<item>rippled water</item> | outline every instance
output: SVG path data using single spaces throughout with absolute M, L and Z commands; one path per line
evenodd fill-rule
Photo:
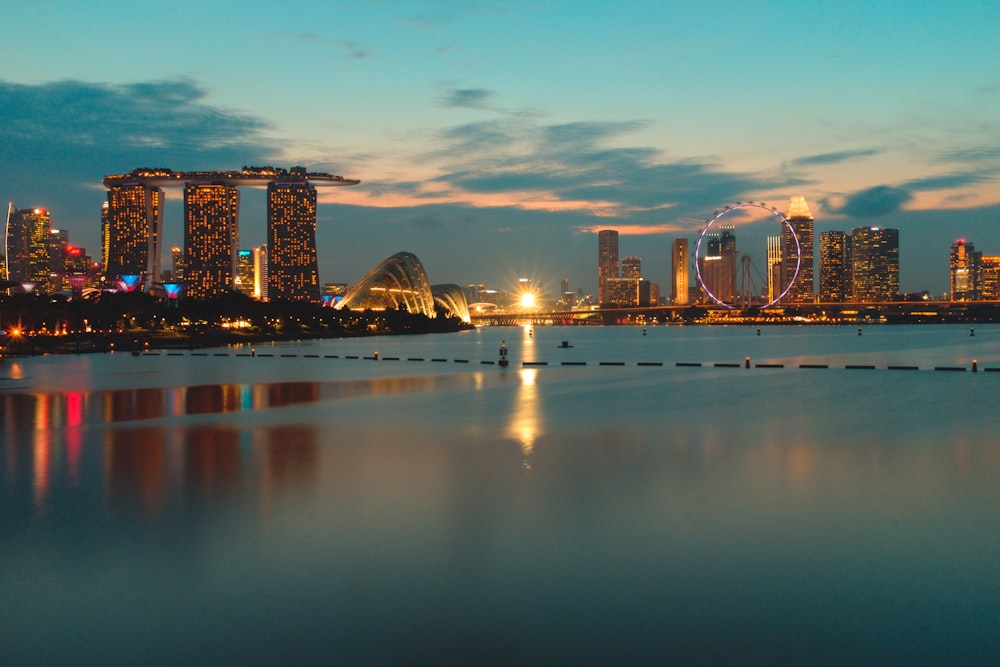
M 893 327 L 767 327 L 648 327 L 489 328 L 455 335 L 321 341 L 248 348 L 136 357 L 121 354 L 9 359 L 0 364 L 3 447 L 0 513 L 0 651 L 4 664 L 517 664 L 596 663 L 995 664 L 1000 658 L 1000 583 L 995 564 L 1000 556 L 1000 442 L 995 415 L 999 388 L 1000 327 Z M 509 345 L 512 362 L 507 370 L 495 366 L 500 339 Z

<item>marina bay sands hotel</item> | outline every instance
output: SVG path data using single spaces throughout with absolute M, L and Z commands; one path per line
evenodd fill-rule
M 210 172 L 174 172 L 168 169 L 138 168 L 130 173 L 106 176 L 102 182 L 108 189 L 102 231 L 108 279 L 149 287 L 160 279 L 164 212 L 164 187 L 184 187 L 184 294 L 191 298 L 206 298 L 232 290 L 238 273 L 240 186 L 267 187 L 268 294 L 270 299 L 320 300 L 315 232 L 316 228 L 317 187 L 356 186 L 360 181 L 326 173 L 308 172 L 303 166 L 286 169 L 267 167 L 243 167 L 242 171 Z

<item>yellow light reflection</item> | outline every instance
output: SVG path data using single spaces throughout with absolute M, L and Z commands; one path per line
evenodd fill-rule
M 542 431 L 541 412 L 538 399 L 536 381 L 538 372 L 538 368 L 526 368 L 518 372 L 521 382 L 515 395 L 513 415 L 507 430 L 507 435 L 518 441 L 522 451 L 522 465 L 526 471 L 530 471 L 532 467 L 531 459 L 535 443 Z

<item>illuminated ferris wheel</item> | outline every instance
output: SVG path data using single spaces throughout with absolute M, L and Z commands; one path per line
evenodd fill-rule
M 801 250 L 798 236 L 792 226 L 781 212 L 762 203 L 738 202 L 734 205 L 725 207 L 708 219 L 698 239 L 695 250 L 695 267 L 698 283 L 705 295 L 715 303 L 729 309 L 766 308 L 778 303 L 788 292 L 798 276 L 801 263 Z M 794 241 L 795 268 L 786 285 L 783 278 L 781 248 L 789 246 Z

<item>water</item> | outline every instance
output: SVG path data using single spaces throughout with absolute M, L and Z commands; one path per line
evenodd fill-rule
M 1000 393 L 1000 373 L 934 371 L 934 366 L 1000 368 L 1000 326 L 895 327 L 796 327 L 647 327 L 493 328 L 451 335 L 306 342 L 241 348 L 175 356 L 92 355 L 5 360 L 0 367 L 3 446 L 0 509 L 0 652 L 3 664 L 630 664 L 634 663 L 997 664 L 999 656 L 1000 442 L 994 413 Z M 508 370 L 493 366 L 501 337 L 512 351 Z M 887 370 L 893 364 L 919 366 L 919 371 Z

